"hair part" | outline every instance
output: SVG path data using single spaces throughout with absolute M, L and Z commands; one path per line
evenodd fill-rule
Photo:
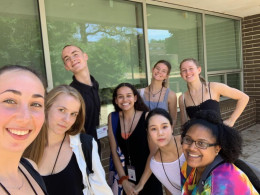
M 131 89 L 133 93 L 137 98 L 136 102 L 134 104 L 135 111 L 136 110 L 148 112 L 149 110 L 148 108 L 143 101 L 140 95 L 136 89 L 132 84 L 128 83 L 122 83 L 120 84 L 114 89 L 112 97 L 112 101 L 114 108 L 116 112 L 122 111 L 116 103 L 117 94 L 118 90 L 122 87 L 127 87 Z
M 197 60 L 193 58 L 187 58 L 183 60 L 182 60 L 180 64 L 180 65 L 179 69 L 180 67 L 180 71 L 183 63 L 188 61 L 192 62 L 196 65 L 197 69 L 199 66 L 201 69 L 201 66 L 198 61 L 199 60 Z M 199 73 L 199 78 L 201 82 L 205 85 L 207 91 L 207 86 L 206 81 Z
M 71 135 L 75 135 L 81 132 L 84 132 L 85 114 L 85 104 L 83 99 L 79 92 L 74 88 L 68 85 L 61 85 L 54 88 L 48 93 L 46 97 L 45 112 L 45 121 L 39 134 L 29 147 L 25 150 L 24 157 L 30 158 L 38 164 L 42 158 L 45 147 L 48 145 L 48 121 L 53 119 L 48 119 L 48 113 L 50 109 L 59 96 L 63 94 L 74 97 L 74 98 L 80 102 L 80 109 L 75 122 L 71 127 L 66 133 L 66 134 Z
M 214 111 L 212 110 L 201 110 L 196 113 L 194 118 L 187 122 L 182 126 L 182 133 L 181 137 L 183 138 L 192 126 L 197 125 L 205 127 L 206 130 L 210 131 L 211 134 L 216 138 L 216 142 L 221 148 L 219 155 L 227 162 L 232 163 L 236 161 L 241 154 L 242 152 L 242 138 L 239 132 L 233 128 L 230 127 L 224 124 L 221 119 L 221 116 Z
M 173 123 L 173 121 L 169 113 L 165 110 L 161 108 L 156 108 L 152 110 L 148 113 L 148 114 L 145 121 L 146 129 L 148 129 L 150 118 L 151 120 L 151 117 L 158 115 L 163 117 L 167 119 L 172 127 Z
M 153 67 L 154 68 L 159 64 L 161 63 L 167 66 L 168 70 L 167 75 L 170 75 L 171 70 L 172 66 L 171 66 L 170 62 L 169 62 L 165 60 L 161 60 L 157 61 Z M 166 89 L 169 85 L 169 78 L 168 78 L 164 80 L 162 84 L 162 87 L 166 87 Z

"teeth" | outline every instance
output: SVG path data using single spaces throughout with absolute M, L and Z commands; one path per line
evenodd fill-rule
M 189 154 L 189 156 L 194 157 L 199 157 L 199 155 Z
M 21 135 L 25 135 L 29 133 L 29 130 L 22 131 L 13 129 L 8 129 L 12 134 Z
M 129 103 L 125 103 L 123 104 L 124 106 L 129 105 Z

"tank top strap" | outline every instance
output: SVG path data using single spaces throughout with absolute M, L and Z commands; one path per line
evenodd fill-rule
M 164 98 L 163 102 L 164 100 L 164 102 L 168 102 L 168 97 L 170 90 L 171 89 L 167 88 Z
M 210 81 L 208 84 L 209 91 L 210 99 L 212 99 L 211 96 L 210 85 Z
M 144 99 L 144 92 L 145 88 L 141 88 L 140 91 L 140 93 L 139 93 L 142 98 Z

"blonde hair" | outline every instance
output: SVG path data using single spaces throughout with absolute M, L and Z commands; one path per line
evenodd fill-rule
M 47 95 L 45 101 L 46 101 L 45 108 L 45 121 L 42 128 L 40 132 L 36 138 L 32 143 L 25 151 L 23 156 L 33 160 L 34 161 L 38 164 L 40 161 L 43 155 L 44 149 L 48 144 L 48 123 L 49 119 L 48 116 L 48 112 L 53 104 L 56 100 L 59 95 L 64 94 L 71 96 L 80 101 L 80 109 L 75 122 L 72 126 L 65 134 L 74 135 L 84 131 L 85 115 L 85 105 L 84 101 L 82 97 L 78 91 L 72 87 L 67 85 L 60 85 L 51 90 Z

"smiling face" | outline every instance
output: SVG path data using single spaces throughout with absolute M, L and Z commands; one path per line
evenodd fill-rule
M 59 95 L 58 95 L 50 108 L 47 113 L 48 115 L 48 132 L 61 135 L 64 135 L 65 132 L 68 131 L 75 122 L 80 109 L 80 105 L 81 105 L 79 100 L 72 96 L 64 93 L 63 93 Z
M 193 61 L 186 61 L 182 63 L 180 69 L 180 73 L 182 78 L 187 82 L 191 82 L 199 79 L 199 76 L 201 72 L 201 67 L 196 65 Z
M 79 72 L 87 67 L 87 62 L 88 58 L 87 54 L 82 52 L 78 47 L 74 46 L 68 46 L 64 48 L 62 52 L 62 58 L 64 63 L 65 69 L 70 71 L 74 74 L 78 73 Z
M 204 170 L 206 166 L 213 162 L 213 161 L 220 150 L 220 146 L 215 146 L 209 147 L 206 149 L 201 149 L 197 147 L 196 146 L 194 142 L 190 145 L 188 145 L 184 143 L 182 145 L 184 154 L 186 158 L 188 165 L 195 168 L 195 167 L 201 170 Z M 195 141 L 199 141 L 204 142 L 210 144 L 215 144 L 216 142 L 216 138 L 214 137 L 209 129 L 201 125 L 194 125 L 190 127 L 190 128 L 187 132 L 185 138 L 186 136 L 189 138 Z
M 163 116 L 158 114 L 153 116 L 149 119 L 148 128 L 148 133 L 153 142 L 160 148 L 168 145 L 172 137 L 172 133 L 173 133 L 172 127 L 168 119 Z
M 39 132 L 41 128 L 44 121 L 44 99 L 45 91 L 41 81 L 32 73 L 28 71 L 22 70 L 12 70 L 4 72 L 0 76 L 0 149 L 4 148 L 10 151 L 23 152 L 28 145 L 35 139 Z
M 117 91 L 117 95 L 115 99 L 115 102 L 121 110 L 125 111 L 130 109 L 135 107 L 134 106 L 134 105 L 137 99 L 137 97 L 129 87 L 123 86 L 124 87 L 120 87 Z
M 169 75 L 168 74 L 169 70 L 167 66 L 168 65 L 166 65 L 163 63 L 158 63 L 152 70 L 152 78 L 156 80 L 162 81 L 168 78 Z

